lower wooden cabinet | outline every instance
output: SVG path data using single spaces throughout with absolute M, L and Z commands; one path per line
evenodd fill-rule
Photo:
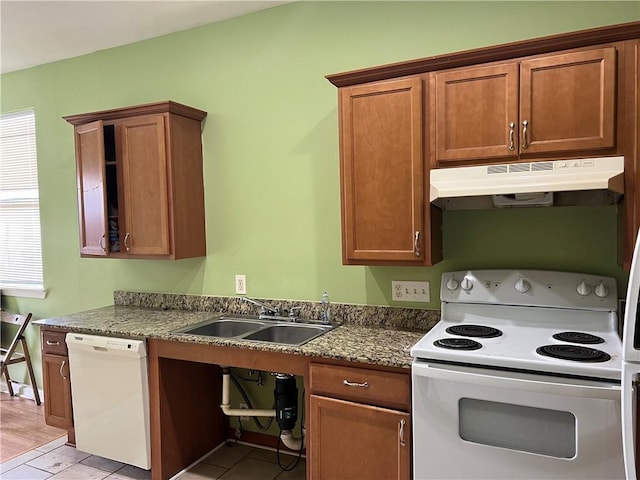
M 45 424 L 68 430 L 68 443 L 75 444 L 75 435 L 73 425 L 72 403 L 69 362 L 65 338 L 66 332 L 59 330 L 52 330 L 42 329 L 42 360 L 45 418 Z
M 388 480 L 397 479 L 408 480 L 411 476 L 411 448 L 410 383 L 409 374 L 333 365 L 310 364 L 309 428 L 308 451 L 310 463 L 308 470 L 311 480 Z
M 375 480 L 410 479 L 411 445 L 410 415 L 408 413 L 315 395 L 310 396 L 311 445 L 312 457 L 310 471 L 312 480 L 361 479 Z

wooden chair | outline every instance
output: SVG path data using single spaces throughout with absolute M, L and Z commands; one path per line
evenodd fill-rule
M 4 324 L 10 324 L 19 326 L 17 333 L 13 338 L 8 349 L 0 348 L 0 374 L 5 377 L 10 395 L 14 397 L 14 391 L 8 369 L 9 365 L 25 362 L 28 370 L 35 398 L 36 404 L 40 406 L 41 402 L 28 348 L 24 333 L 32 317 L 31 313 L 25 316 L 1 311 L 1 322 Z M 22 346 L 22 352 L 17 352 L 16 348 L 20 342 Z

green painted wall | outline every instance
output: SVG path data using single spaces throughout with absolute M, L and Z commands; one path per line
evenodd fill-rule
M 46 299 L 3 298 L 4 305 L 43 318 L 111 304 L 113 290 L 157 291 L 229 296 L 234 294 L 234 274 L 247 274 L 248 294 L 253 297 L 316 300 L 327 289 L 335 302 L 391 305 L 391 279 L 432 281 L 430 308 L 438 308 L 439 277 L 443 271 L 477 267 L 536 268 L 584 271 L 616 276 L 624 288 L 627 276 L 616 264 L 616 208 L 572 208 L 446 213 L 444 223 L 445 261 L 433 268 L 351 267 L 341 266 L 337 91 L 323 76 L 332 73 L 599 26 L 640 20 L 640 4 L 634 1 L 534 2 L 309 2 L 304 1 L 138 43 L 2 75 L 0 108 L 4 112 L 35 106 L 37 130 Z M 203 133 L 208 257 L 199 259 L 172 261 L 81 259 L 79 255 L 73 129 L 61 116 L 151 102 L 169 99 L 208 111 Z

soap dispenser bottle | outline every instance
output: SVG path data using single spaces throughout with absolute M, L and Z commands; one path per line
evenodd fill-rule
M 326 291 L 322 293 L 321 302 L 321 319 L 323 324 L 330 324 L 330 301 L 328 293 Z

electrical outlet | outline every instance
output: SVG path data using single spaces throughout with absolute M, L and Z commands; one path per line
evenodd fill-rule
M 240 409 L 248 409 L 248 405 L 245 403 L 240 403 L 239 405 Z M 249 421 L 251 417 L 247 416 L 240 416 L 240 420 L 243 421 Z
M 417 302 L 430 302 L 430 282 L 410 281 L 392 281 L 392 298 L 394 301 Z
M 247 292 L 246 276 L 244 275 L 235 275 L 235 293 L 238 294 L 246 294 Z

